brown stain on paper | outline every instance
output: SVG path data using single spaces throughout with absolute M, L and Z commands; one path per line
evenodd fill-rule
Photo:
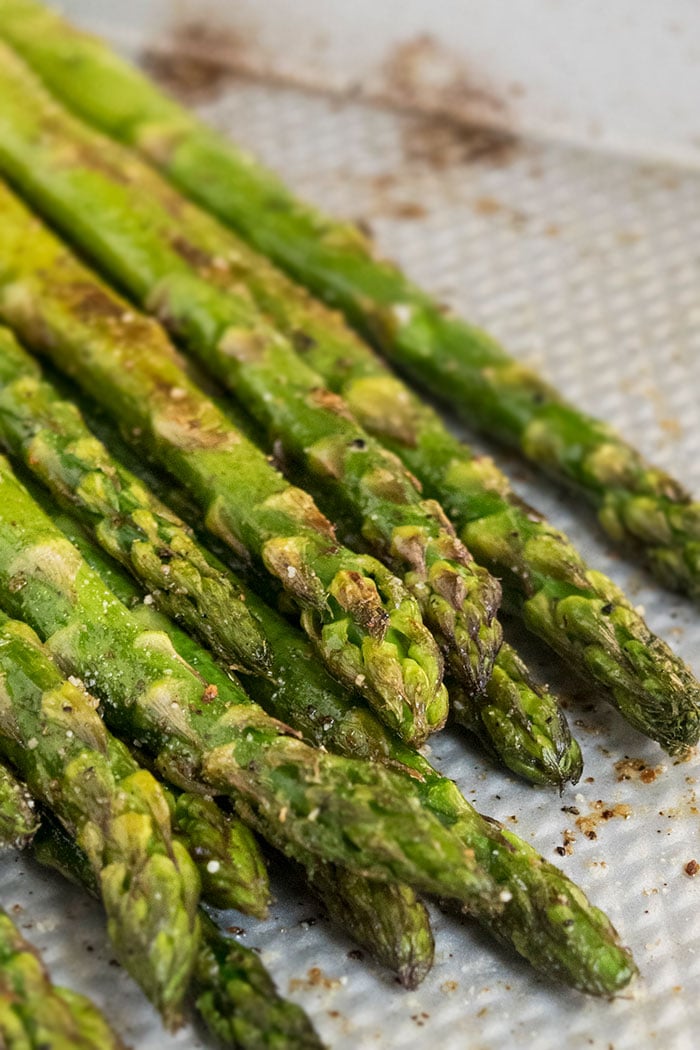
M 402 132 L 402 150 L 407 163 L 418 163 L 436 171 L 441 171 L 451 167 L 482 163 L 497 167 L 508 165 L 517 149 L 518 138 L 508 131 L 461 122 L 455 118 L 433 117 L 417 114 L 405 122 Z
M 421 34 L 391 48 L 375 74 L 362 84 L 361 97 L 415 113 L 415 119 L 408 122 L 403 136 L 406 159 L 419 159 L 438 169 L 459 163 L 487 160 L 496 164 L 506 162 L 517 140 L 510 130 L 511 120 L 507 101 L 493 90 L 482 73 L 465 67 L 464 60 L 430 34 Z M 325 92 L 327 86 L 308 78 L 302 69 L 298 76 L 282 74 L 256 45 L 256 35 L 252 27 L 225 25 L 210 15 L 175 19 L 142 50 L 141 64 L 161 85 L 185 103 L 196 104 L 217 98 L 237 77 L 262 78 L 271 83 L 288 83 L 300 89 Z M 336 96 L 349 98 L 358 97 L 357 84 L 334 89 Z M 421 217 L 409 201 L 405 218 Z
M 175 22 L 142 51 L 141 61 L 146 71 L 164 87 L 184 103 L 200 103 L 217 97 L 238 74 L 255 71 L 255 50 L 250 40 L 240 32 L 219 23 L 206 15 L 201 20 L 190 18 Z
M 506 117 L 506 103 L 489 88 L 483 75 L 466 68 L 462 59 L 429 33 L 423 33 L 391 48 L 381 70 L 387 96 L 396 99 L 403 106 L 430 110 L 470 124 L 485 125 L 504 124 Z

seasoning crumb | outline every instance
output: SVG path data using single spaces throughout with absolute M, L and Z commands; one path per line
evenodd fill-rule
M 563 838 L 562 845 L 555 847 L 555 852 L 560 856 L 569 856 L 573 854 L 572 844 L 576 841 L 576 837 L 570 829 L 565 829 L 563 833 Z M 579 814 L 579 810 L 575 807 L 569 807 L 574 810 Z
M 700 864 L 694 859 L 689 860 L 684 867 L 684 871 L 687 876 L 692 877 L 696 876 L 700 871 Z
M 627 756 L 613 764 L 618 781 L 637 780 L 645 784 L 653 783 L 666 769 L 665 765 L 650 766 L 643 760 L 639 758 L 631 758 Z
M 290 992 L 298 990 L 318 988 L 322 988 L 326 990 L 332 990 L 340 987 L 341 981 L 336 978 L 330 978 L 325 975 L 320 967 L 315 966 L 310 968 L 307 972 L 306 978 L 294 978 L 290 980 L 289 985 Z
M 418 1014 L 411 1015 L 411 1019 L 415 1022 L 417 1026 L 422 1027 L 424 1026 L 426 1020 L 428 1020 L 430 1016 L 427 1012 L 422 1012 Z
M 392 216 L 399 219 L 417 219 L 426 218 L 427 212 L 425 206 L 417 202 L 405 200 L 407 201 L 396 201 L 391 207 Z
M 631 806 L 622 803 L 608 804 L 599 799 L 591 805 L 589 814 L 579 816 L 576 820 L 576 824 L 579 829 L 589 840 L 593 841 L 597 839 L 597 829 L 599 824 L 617 817 L 627 820 L 631 815 L 632 811 Z

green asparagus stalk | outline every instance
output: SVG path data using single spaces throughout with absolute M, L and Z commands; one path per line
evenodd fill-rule
M 688 668 L 659 637 L 655 636 L 625 594 L 606 575 L 589 567 L 567 537 L 514 494 L 507 479 L 489 458 L 478 456 L 449 432 L 436 412 L 417 397 L 358 340 L 349 338 L 331 348 L 331 342 L 308 351 L 331 388 L 339 388 L 365 425 L 399 455 L 422 482 L 426 491 L 442 501 L 463 539 L 482 563 L 502 579 L 506 607 L 521 618 L 527 628 L 551 647 L 584 678 L 592 678 L 606 688 L 609 699 L 635 728 L 656 740 L 671 754 L 683 753 L 697 741 L 700 687 Z
M 418 603 L 392 573 L 374 558 L 352 552 L 338 543 L 332 527 L 307 493 L 288 484 L 263 455 L 188 378 L 160 331 L 136 319 L 124 327 L 122 350 L 135 366 L 134 341 L 139 340 L 139 375 L 123 373 L 123 378 L 141 403 L 138 423 L 133 412 L 126 413 L 126 397 L 120 395 L 119 406 L 125 428 L 142 430 L 144 439 L 167 456 L 170 470 L 193 491 L 211 527 L 236 548 L 250 552 L 277 578 L 301 608 L 302 623 L 333 672 L 364 695 L 408 740 L 420 741 L 445 722 L 448 696 L 441 684 L 442 662 L 436 643 L 423 624 Z M 11 99 L 21 102 L 15 90 L 41 86 L 7 48 L 0 62 L 3 103 L 0 130 L 0 166 L 19 175 L 11 156 L 22 143 L 22 130 L 38 129 L 45 119 L 44 102 L 60 112 L 47 94 L 27 124 L 22 116 L 14 133 L 12 115 L 19 117 L 24 106 L 11 107 Z M 206 298 L 210 286 L 196 278 L 194 287 L 187 264 L 167 243 L 153 245 L 153 254 L 146 248 L 151 225 L 141 227 L 145 250 L 134 253 L 148 262 L 165 258 L 169 290 L 171 277 L 181 284 L 185 304 Z M 99 315 L 100 306 L 92 301 L 89 316 L 109 332 L 133 314 L 119 301 L 117 317 Z M 128 248 L 128 228 L 139 227 L 139 213 L 129 205 L 123 230 Z M 226 330 L 232 349 L 240 334 L 244 343 L 251 333 L 229 324 Z M 215 319 L 201 302 L 193 319 L 202 319 L 206 328 Z M 78 296 L 80 290 L 64 284 L 64 300 Z M 147 371 L 150 386 L 142 386 Z
M 154 601 L 168 614 L 185 612 L 181 618 L 205 643 L 215 640 L 214 650 L 228 663 L 250 674 L 260 674 L 259 653 L 267 653 L 265 671 L 272 681 L 261 687 L 308 691 L 292 656 L 292 679 L 279 646 L 270 646 L 270 636 L 291 633 L 251 595 L 246 587 L 213 559 L 162 504 L 95 439 L 72 403 L 65 401 L 7 329 L 0 328 L 0 439 L 10 453 L 19 457 L 62 503 L 78 514 L 107 552 L 117 557 L 148 588 Z M 537 783 L 560 783 L 580 776 L 581 760 L 578 745 L 571 740 L 566 721 L 552 696 L 536 686 L 513 651 L 506 646 L 497 659 L 497 668 L 481 699 L 459 691 L 454 708 L 456 717 L 481 739 L 486 748 L 504 760 L 508 768 Z M 214 611 L 222 613 L 223 631 L 216 616 L 209 615 L 206 597 L 214 590 Z M 308 661 L 301 638 L 296 639 L 297 654 Z M 204 578 L 208 589 L 201 595 L 198 584 Z M 240 636 L 230 625 L 243 624 Z
M 33 795 L 47 805 L 75 836 L 92 864 L 108 917 L 108 930 L 120 959 L 172 1027 L 179 1022 L 181 1002 L 189 982 L 199 935 L 196 914 L 200 882 L 187 852 L 172 839 L 167 801 L 155 779 L 135 763 L 126 748 L 106 731 L 96 711 L 95 702 L 77 685 L 63 678 L 29 626 L 0 615 L 0 752 L 21 774 Z
M 489 335 L 457 318 L 413 284 L 395 265 L 378 257 L 369 239 L 351 224 L 334 220 L 296 198 L 282 182 L 253 158 L 169 98 L 99 41 L 75 30 L 34 0 L 1 0 L 0 32 L 23 56 L 62 100 L 96 127 L 139 149 L 183 191 L 215 214 L 329 304 L 342 310 L 350 322 L 379 347 L 386 357 L 484 431 L 514 447 L 532 463 L 579 490 L 596 508 L 602 526 L 614 540 L 636 547 L 663 582 L 697 597 L 700 592 L 700 508 L 676 480 L 648 462 L 609 426 L 580 411 L 535 372 L 514 359 Z
M 178 786 L 235 796 L 236 808 L 273 843 L 293 857 L 298 846 L 322 860 L 339 863 L 381 880 L 403 879 L 423 891 L 451 897 L 487 914 L 498 910 L 497 889 L 456 836 L 421 805 L 409 779 L 376 766 L 311 749 L 249 700 L 236 682 L 222 676 L 215 687 L 177 656 L 167 635 L 144 628 L 87 564 L 14 476 L 6 460 L 0 457 L 0 601 L 35 627 L 66 672 L 79 676 L 102 698 L 105 720 L 154 757 L 156 767 Z
M 269 900 L 269 882 L 263 857 L 251 830 L 235 816 L 224 813 L 211 798 L 191 792 L 181 792 L 160 787 L 169 806 L 173 830 L 192 859 L 199 874 L 202 898 L 207 904 L 220 909 L 235 909 L 260 918 L 266 917 Z M 0 762 L 0 844 L 24 845 L 31 840 L 38 824 L 31 797 Z M 138 770 L 135 762 L 132 770 Z
M 259 303 L 289 335 L 333 390 L 341 392 L 364 426 L 400 454 L 411 471 L 419 477 L 429 495 L 441 500 L 457 525 L 460 536 L 486 566 L 503 579 L 509 604 L 516 607 L 529 627 L 576 667 L 610 689 L 612 700 L 635 727 L 660 742 L 670 753 L 682 752 L 697 741 L 700 730 L 697 711 L 700 690 L 687 668 L 647 627 L 613 582 L 588 568 L 563 535 L 521 504 L 489 461 L 476 458 L 447 431 L 433 411 L 408 392 L 334 316 L 314 304 L 264 262 L 241 249 L 231 263 L 235 277 L 243 278 Z M 506 650 L 483 710 L 474 715 L 474 705 L 457 704 L 458 714 L 519 773 L 532 767 L 532 754 L 576 766 L 570 755 L 566 728 L 551 696 L 539 697 L 532 681 L 509 677 L 517 658 Z M 233 276 L 221 262 L 219 235 L 194 216 L 187 230 L 209 279 L 225 285 Z M 511 749 L 505 745 L 501 725 L 508 731 L 515 724 L 518 734 Z M 488 718 L 493 711 L 500 712 L 496 724 Z
M 116 144 L 100 138 L 64 113 L 65 126 L 53 144 L 75 135 L 80 153 L 74 172 L 62 168 L 70 183 L 81 181 L 84 207 L 91 175 L 99 165 L 101 186 L 94 216 L 97 234 L 89 251 L 128 288 L 144 307 L 152 307 L 175 333 L 182 334 L 188 347 L 246 406 L 303 472 L 307 486 L 343 502 L 372 546 L 410 588 L 455 674 L 469 691 L 479 694 L 488 678 L 503 635 L 494 615 L 501 597 L 498 582 L 476 564 L 435 502 L 422 500 L 415 482 L 398 459 L 363 431 L 311 370 L 300 362 L 291 344 L 278 335 L 234 277 L 220 293 L 207 280 L 218 272 L 197 268 L 197 248 L 189 248 L 191 228 L 212 229 L 212 243 L 222 240 L 224 261 L 245 248 L 205 213 L 198 212 L 146 166 Z M 40 125 L 55 131 L 53 117 L 36 109 Z M 67 219 L 71 209 L 71 190 L 59 209 Z M 49 108 L 57 109 L 50 97 L 34 82 Z M 126 228 L 118 216 L 122 204 L 130 218 Z M 50 164 L 48 138 L 43 137 L 45 155 Z M 117 193 L 109 205 L 110 188 Z M 78 232 L 69 221 L 71 237 Z
M 23 848 L 30 843 L 38 827 L 38 820 L 33 801 L 27 790 L 15 777 L 5 764 L 0 761 L 0 851 L 11 848 Z
M 127 566 L 141 581 L 160 609 L 191 632 L 232 667 L 240 667 L 252 674 L 270 674 L 272 655 L 261 627 L 242 597 L 241 584 L 197 542 L 179 519 L 161 502 L 152 497 L 135 476 L 122 468 L 84 423 L 77 408 L 41 375 L 39 365 L 26 353 L 8 329 L 0 326 L 0 427 L 1 441 L 12 454 L 17 455 L 62 503 L 80 515 L 106 551 Z
M 491 934 L 513 946 L 544 974 L 557 975 L 578 987 L 591 989 L 589 968 L 604 943 L 615 936 L 606 920 L 556 868 L 547 863 L 512 833 L 476 813 L 459 792 L 455 784 L 434 770 L 425 758 L 390 733 L 370 711 L 351 706 L 320 666 L 314 678 L 313 665 L 308 659 L 301 665 L 307 681 L 315 687 L 302 704 L 290 694 L 280 690 L 267 695 L 267 708 L 286 721 L 288 712 L 307 737 L 343 754 L 365 753 L 393 768 L 407 768 L 412 774 L 412 785 L 425 807 L 431 810 L 459 836 L 467 849 L 472 850 L 501 888 L 504 905 L 503 913 L 491 918 L 475 913 Z M 152 606 L 137 605 L 139 590 L 123 570 L 93 545 L 70 516 L 58 514 L 54 520 L 118 597 L 153 628 L 165 629 L 181 657 L 198 666 L 207 666 L 211 659 L 203 651 L 193 652 L 192 641 L 160 617 L 156 626 Z M 558 925 L 559 914 L 555 904 L 576 901 L 574 926 Z M 336 902 L 325 900 L 330 912 L 341 918 L 340 909 L 353 899 L 348 891 Z M 376 929 L 382 913 L 374 917 L 374 952 L 379 938 L 392 929 L 383 918 L 382 929 Z M 315 889 L 331 886 L 335 873 L 321 870 Z M 415 944 L 425 943 L 425 934 L 417 942 L 414 933 L 414 977 L 420 976 L 420 957 L 415 951 Z M 219 684 L 223 672 L 213 666 L 208 673 L 209 680 Z M 357 917 L 348 924 L 357 939 Z M 301 661 L 289 656 L 289 670 Z M 396 956 L 395 935 L 388 943 Z M 279 646 L 286 644 L 285 634 L 279 633 Z M 311 713 L 316 706 L 322 714 L 320 720 Z M 394 906 L 399 907 L 402 897 L 397 892 Z M 271 651 L 279 650 L 276 637 Z M 589 962 L 581 969 L 581 958 Z M 406 982 L 411 972 L 404 969 Z
M 223 811 L 212 798 L 193 792 L 170 792 L 173 828 L 194 861 L 200 876 L 203 901 L 213 907 L 224 910 L 234 909 L 261 919 L 266 917 L 269 903 L 269 882 L 263 857 L 253 833 L 240 819 Z
M 413 890 L 405 884 L 378 882 L 338 866 L 320 863 L 315 857 L 297 851 L 297 858 L 303 865 L 309 882 L 331 917 L 352 932 L 353 939 L 382 964 L 394 972 L 405 987 L 416 987 L 432 968 L 434 945 L 428 912 Z M 352 723 L 352 707 L 341 688 L 314 659 L 303 636 L 265 606 L 250 591 L 250 596 L 277 626 L 282 649 L 290 663 L 279 664 L 280 680 L 273 684 L 266 679 L 260 700 L 267 711 L 277 717 L 283 712 L 292 716 L 288 721 L 316 744 L 351 757 L 358 755 L 386 760 L 380 745 L 390 732 L 365 709 L 360 716 L 370 719 L 364 735 L 357 724 L 348 724 L 344 729 L 345 748 L 334 747 L 333 716 L 335 711 L 326 699 L 327 691 L 340 697 L 341 709 L 351 713 L 348 723 Z M 205 679 L 225 692 L 230 683 L 210 654 L 199 647 L 151 604 L 145 604 L 143 592 L 114 562 L 92 543 L 77 521 L 36 492 L 35 496 L 54 522 L 145 629 L 167 633 L 177 653 Z M 402 748 L 410 758 L 416 754 L 399 742 L 393 766 L 400 769 Z M 313 735 L 305 732 L 309 722 L 317 729 Z M 298 718 L 296 708 L 305 710 L 307 718 Z M 430 798 L 426 795 L 422 800 L 430 808 Z M 280 702 L 279 694 L 287 697 L 287 703 Z M 305 688 L 312 679 L 315 689 Z M 196 861 L 197 851 L 189 845 Z
M 561 535 L 543 525 L 529 549 L 534 564 L 527 564 L 521 582 L 527 593 L 526 620 L 563 655 L 611 687 L 614 701 L 635 726 L 653 737 L 674 754 L 692 745 L 698 737 L 696 703 L 698 687 L 685 667 L 649 630 L 612 584 L 579 568 L 579 558 L 569 570 L 569 548 L 561 552 Z M 187 213 L 187 234 L 209 279 L 230 285 L 232 277 L 244 278 L 261 306 L 271 312 L 300 349 L 305 349 L 321 370 L 334 360 L 339 370 L 362 351 L 362 344 L 350 338 L 333 318 L 304 300 L 281 276 L 242 248 L 228 254 L 233 276 L 227 269 L 219 230 L 205 226 L 199 213 Z M 540 757 L 540 766 L 560 762 L 575 769 L 578 761 L 571 761 L 566 725 L 551 696 L 538 694 L 534 684 L 522 675 L 514 680 L 509 676 L 516 663 L 515 654 L 505 653 L 484 710 L 474 717 L 474 706 L 457 705 L 463 720 L 479 729 L 481 737 L 520 773 L 532 766 L 532 756 Z M 513 578 L 520 546 L 533 530 L 527 508 L 515 507 L 526 536 L 502 520 L 495 543 L 491 529 L 492 517 L 475 530 L 484 544 L 478 555 L 498 575 Z M 461 494 L 462 505 L 467 503 L 471 519 L 492 502 L 492 492 L 475 493 L 473 485 Z M 433 458 L 419 463 L 417 472 L 426 486 L 435 473 L 435 442 L 422 441 L 417 451 Z M 533 573 L 556 578 L 554 591 L 539 587 L 534 597 L 529 590 Z M 469 475 L 474 475 L 471 456 L 441 428 L 448 445 L 470 464 Z M 449 509 L 453 503 L 449 484 L 443 490 L 429 489 L 430 494 L 442 498 Z M 581 597 L 581 578 L 584 574 L 604 586 L 589 586 Z M 393 415 L 386 400 L 380 413 L 383 419 L 402 412 L 400 400 Z M 476 467 L 486 487 L 490 483 L 488 463 Z M 503 747 L 502 725 L 510 732 L 513 748 Z M 362 399 L 354 398 L 350 405 L 366 419 Z M 604 611 L 613 604 L 612 617 Z M 467 529 L 461 528 L 461 536 L 467 539 Z M 495 562 L 494 549 L 502 556 Z M 119 273 L 125 284 L 129 276 Z M 348 388 L 348 396 L 358 393 Z
M 195 1004 L 211 1032 L 220 1039 L 222 1044 L 240 1050 L 320 1050 L 320 1043 L 305 1013 L 301 1008 L 279 996 L 272 980 L 256 952 L 223 935 L 203 910 L 200 915 L 203 936 L 199 949 L 192 982 Z M 47 818 L 34 842 L 34 856 L 42 863 L 95 895 L 94 876 L 85 856 L 60 825 Z
M 302 1007 L 280 997 L 271 978 L 255 951 L 246 948 L 234 939 L 225 937 L 210 920 L 203 920 L 204 939 L 193 981 L 196 1007 L 210 1030 L 223 1044 L 246 1050 L 321 1050 L 322 1045 Z
M 468 548 L 502 581 L 505 605 L 585 679 L 592 679 L 606 687 L 608 698 L 634 727 L 657 741 L 671 754 L 682 753 L 697 741 L 700 687 L 687 667 L 659 637 L 655 636 L 625 594 L 605 575 L 589 567 L 566 536 L 516 496 L 507 479 L 489 458 L 477 456 L 448 430 L 437 413 L 420 399 L 327 309 L 306 299 L 288 281 L 284 295 L 268 296 L 268 307 L 283 327 L 292 326 L 309 334 L 305 352 L 331 389 L 340 392 L 363 425 L 403 459 L 407 467 L 420 479 L 426 493 L 440 500 Z M 509 654 L 503 649 L 496 666 L 501 670 Z
M 24 352 L 8 330 L 0 327 L 0 386 L 5 403 L 3 441 L 16 455 L 20 451 L 41 479 L 51 484 L 58 497 L 81 512 L 84 519 L 92 525 L 106 550 L 132 568 L 165 612 L 198 636 L 204 644 L 235 666 L 243 665 L 252 673 L 267 673 L 271 662 L 266 640 L 236 589 L 236 583 L 199 548 L 163 504 L 147 496 L 137 479 L 120 470 L 81 420 L 77 409 L 47 384 L 41 385 L 39 366 Z
M 46 389 L 37 389 L 35 376 L 23 355 L 6 336 L 2 342 L 6 435 L 6 440 L 16 453 L 21 443 L 24 457 L 61 498 L 80 508 L 105 548 L 125 561 L 153 590 L 155 600 L 197 632 L 208 595 L 215 592 L 214 611 L 231 609 L 236 598 L 229 582 L 178 528 L 164 507 L 152 504 L 146 509 L 142 486 L 122 474 L 115 474 L 96 444 L 81 428 L 74 409 L 50 401 Z M 554 699 L 535 685 L 521 664 L 518 677 L 510 676 L 516 657 L 504 655 L 499 664 L 500 671 L 487 686 L 485 700 L 459 703 L 456 713 L 516 772 L 538 782 L 560 784 L 567 779 L 577 779 L 580 772 L 580 752 Z M 256 669 L 259 651 L 265 651 L 265 640 L 250 627 L 250 616 L 245 607 L 242 615 L 223 616 L 224 631 L 217 630 L 217 616 L 207 618 L 200 633 L 221 654 L 246 669 Z M 40 290 L 49 257 L 67 264 L 67 258 L 55 241 L 46 239 L 42 270 L 28 275 L 32 290 L 25 285 L 22 310 L 25 315 L 29 296 Z M 32 418 L 55 409 L 55 417 L 43 438 L 33 432 Z M 74 265 L 69 275 L 83 293 L 88 293 L 90 274 Z M 43 311 L 57 287 L 53 281 L 46 283 L 37 299 L 37 309 Z M 17 298 L 22 277 L 17 266 L 8 267 L 11 297 Z M 239 636 L 228 628 L 227 618 L 234 625 L 244 620 L 246 628 Z M 9 208 L 4 213 L 8 247 L 12 220 Z M 32 224 L 32 244 L 39 250 L 40 232 Z M 32 332 L 50 331 L 53 317 L 44 329 L 31 324 Z M 87 336 L 71 327 L 72 334 L 78 334 L 84 348 Z M 80 320 L 83 327 L 91 318 L 83 309 Z M 194 600 L 189 602 L 186 589 L 193 590 Z M 202 579 L 208 587 L 200 599 Z M 33 221 L 24 212 L 25 226 Z M 19 379 L 13 394 L 12 379 Z M 102 287 L 93 284 L 97 295 Z M 17 321 L 10 306 L 8 314 Z M 19 221 L 13 225 L 19 235 Z
M 4 1050 L 125 1050 L 124 1046 L 92 1003 L 81 995 L 53 985 L 37 951 L 24 939 L 5 911 L 0 908 L 0 1044 Z
M 406 989 L 415 989 L 421 984 L 432 967 L 435 947 L 431 926 L 426 910 L 416 899 L 410 887 L 397 883 L 383 886 L 375 881 L 352 879 L 347 871 L 328 865 L 319 865 L 310 878 L 311 887 L 321 898 L 331 919 L 355 941 L 370 948 L 374 958 L 388 968 L 396 971 L 400 982 Z M 362 921 L 359 927 L 362 936 L 358 937 L 358 915 Z M 397 933 L 401 939 L 400 946 L 396 945 Z M 397 956 L 402 961 L 399 968 L 396 963 Z

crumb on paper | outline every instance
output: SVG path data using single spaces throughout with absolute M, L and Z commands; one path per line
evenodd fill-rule
M 415 1022 L 418 1027 L 423 1027 L 426 1021 L 430 1018 L 430 1014 L 423 1011 L 422 1013 L 416 1014 L 411 1015 L 411 1019 Z
M 575 834 L 569 829 L 565 829 L 563 833 L 563 840 L 562 845 L 555 847 L 554 852 L 562 857 L 573 855 L 573 844 L 576 840 Z M 570 808 L 574 809 L 577 807 L 572 807 Z
M 629 819 L 633 810 L 630 805 L 622 803 L 610 804 L 598 800 L 591 805 L 589 813 L 576 818 L 576 824 L 580 831 L 590 840 L 595 840 L 597 836 L 597 829 L 600 824 L 615 818 Z
M 689 877 L 695 877 L 700 871 L 700 865 L 697 860 L 692 859 L 685 864 L 684 869 L 685 874 Z
M 528 219 L 524 212 L 505 203 L 489 195 L 483 195 L 474 199 L 472 206 L 475 213 L 487 217 L 499 215 L 509 218 L 517 225 L 521 225 Z
M 428 213 L 426 207 L 422 204 L 416 201 L 406 200 L 399 200 L 390 204 L 387 209 L 390 216 L 397 219 L 416 220 L 421 219 L 426 217 Z
M 330 991 L 339 988 L 342 983 L 341 979 L 328 977 L 319 966 L 313 966 L 307 972 L 306 978 L 292 978 L 289 982 L 289 991 L 292 992 L 299 990 L 321 989 Z
M 666 771 L 666 767 L 662 764 L 653 767 L 648 765 L 645 761 L 640 758 L 633 758 L 626 756 L 613 764 L 618 781 L 624 781 L 631 780 L 640 781 L 645 784 L 653 783 L 660 775 Z

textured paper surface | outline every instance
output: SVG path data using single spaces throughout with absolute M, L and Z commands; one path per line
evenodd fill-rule
M 333 211 L 369 222 L 383 250 L 399 258 L 413 276 L 504 341 L 513 353 L 537 365 L 577 403 L 612 422 L 650 456 L 700 493 L 700 293 L 700 177 L 694 173 L 529 142 L 510 146 L 417 119 L 265 85 L 230 82 L 201 111 L 259 153 L 305 195 Z M 321 917 L 321 909 L 281 867 L 273 873 L 277 902 L 266 924 L 232 914 L 227 923 L 245 928 L 245 943 L 259 947 L 280 988 L 307 1008 L 328 1044 L 339 1050 L 440 1047 L 446 1050 L 502 1050 L 503 1046 L 686 1050 L 700 1015 L 700 878 L 684 875 L 684 864 L 700 857 L 700 761 L 674 765 L 658 748 L 630 730 L 593 690 L 573 681 L 555 660 L 535 648 L 535 660 L 548 680 L 566 690 L 571 721 L 585 752 L 584 780 L 561 795 L 528 787 L 494 770 L 456 733 L 433 739 L 430 756 L 481 810 L 502 820 L 558 864 L 611 916 L 637 958 L 643 977 L 629 996 L 608 1004 L 548 985 L 479 932 L 435 913 L 436 967 L 418 992 L 406 993 L 370 963 L 349 956 L 353 943 Z M 56 977 L 94 997 L 125 1037 L 138 1050 L 211 1046 L 200 1030 L 187 1030 L 170 1040 L 132 982 L 113 963 L 97 907 L 23 857 L 0 858 L 1 899 L 42 950 Z M 593 564 L 605 570 L 644 606 L 649 623 L 700 673 L 700 617 L 691 604 L 656 587 L 643 572 L 611 551 L 589 513 L 509 458 L 498 456 L 523 493 L 569 533 Z M 575 836 L 570 855 L 556 856 L 567 830 Z M 623 781 L 614 764 L 626 756 L 633 760 Z M 639 779 L 639 762 L 652 771 Z

